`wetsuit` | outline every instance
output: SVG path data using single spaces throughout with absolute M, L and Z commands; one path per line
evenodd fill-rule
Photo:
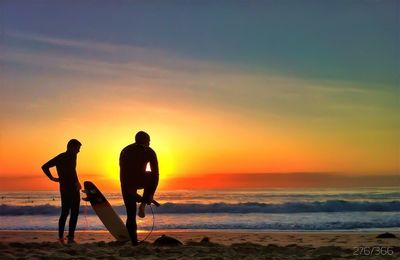
M 133 244 L 137 244 L 137 234 L 136 211 L 136 202 L 143 202 L 150 204 L 150 199 L 154 194 L 158 184 L 159 176 L 158 163 L 156 153 L 149 147 L 135 143 L 130 145 L 129 145 L 122 150 L 119 161 L 120 167 L 120 175 L 121 189 L 127 213 L 127 217 L 126 226 Z M 138 189 L 144 189 L 142 200 L 139 201 L 136 196 Z M 150 164 L 151 172 L 146 172 L 146 167 L 149 162 Z
M 74 233 L 75 231 L 79 213 L 80 201 L 80 194 L 78 184 L 79 182 L 76 171 L 76 165 L 77 155 L 68 151 L 60 154 L 43 165 L 42 168 L 46 174 L 49 178 L 51 177 L 50 173 L 47 169 L 55 166 L 59 177 L 59 185 L 61 196 L 61 215 L 59 219 L 59 238 L 63 238 L 63 236 L 66 220 L 71 211 L 71 215 L 69 221 L 69 231 L 68 238 L 74 238 Z

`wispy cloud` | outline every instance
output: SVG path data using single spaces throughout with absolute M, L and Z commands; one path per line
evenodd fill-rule
M 78 48 L 79 49 L 93 50 L 105 52 L 113 52 L 122 50 L 126 50 L 138 52 L 142 51 L 146 53 L 146 48 L 134 47 L 126 45 L 117 44 L 111 44 L 103 43 L 87 40 L 79 40 L 60 38 L 50 36 L 33 34 L 19 31 L 12 30 L 8 30 L 4 32 L 4 36 L 13 38 L 25 41 L 31 41 L 62 47 Z
M 194 61 L 183 57 L 180 57 L 176 54 L 153 48 L 147 48 L 136 46 L 123 44 L 109 43 L 87 40 L 68 39 L 20 32 L 11 30 L 4 33 L 5 37 L 9 37 L 12 39 L 22 41 L 26 43 L 33 42 L 54 46 L 60 48 L 57 52 L 53 52 L 53 55 L 57 54 L 65 58 L 69 56 L 79 63 L 88 65 L 110 66 L 116 70 L 124 70 L 141 67 L 144 70 L 148 70 L 159 73 L 182 70 L 186 72 L 187 69 L 215 70 L 219 71 L 224 70 L 222 64 L 206 62 L 202 62 L 198 60 Z M 34 48 L 30 48 L 26 51 L 36 53 L 44 58 L 51 56 L 49 50 L 41 51 Z M 65 54 L 64 50 L 69 48 L 81 51 L 82 52 Z M 14 51 L 20 51 L 22 50 L 14 47 Z M 82 57 L 81 53 L 84 53 L 88 56 Z M 42 59 L 34 59 L 39 62 Z M 159 75 L 153 74 L 154 78 Z M 25 44 L 24 49 L 25 47 L 30 44 Z M 26 60 L 32 60 L 27 58 Z
M 273 118 L 286 118 L 292 120 L 299 118 L 322 118 L 336 120 L 338 114 L 350 116 L 366 110 L 393 108 L 387 106 L 387 101 L 392 102 L 390 90 L 375 88 L 367 88 L 350 82 L 305 80 L 301 78 L 264 71 L 232 64 L 225 64 L 212 61 L 194 60 L 160 50 L 120 44 L 61 38 L 51 36 L 30 34 L 17 31 L 6 31 L 5 36 L 13 40 L 53 46 L 57 49 L 51 51 L 41 48 L 31 47 L 27 44 L 10 47 L 0 54 L 0 59 L 8 63 L 16 63 L 35 68 L 40 68 L 47 78 L 55 77 L 70 83 L 74 81 L 79 87 L 81 92 L 91 92 L 94 87 L 97 94 L 106 92 L 112 95 L 123 93 L 124 97 L 143 95 L 152 97 L 155 101 L 172 100 L 177 103 L 188 103 L 217 108 L 223 107 L 230 110 L 264 117 L 268 115 Z M 65 48 L 74 50 L 66 53 Z M 63 92 L 63 86 L 58 91 Z

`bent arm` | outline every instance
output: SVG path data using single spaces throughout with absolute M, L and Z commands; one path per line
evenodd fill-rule
M 50 168 L 56 166 L 57 157 L 55 157 L 43 165 L 42 168 L 43 171 L 50 180 L 57 182 L 59 182 L 59 178 L 57 178 L 53 177 L 50 171 Z
M 152 154 L 152 156 L 150 162 L 151 173 L 154 177 L 155 181 L 155 187 L 159 186 L 158 185 L 159 179 L 159 169 L 157 157 L 154 151 Z

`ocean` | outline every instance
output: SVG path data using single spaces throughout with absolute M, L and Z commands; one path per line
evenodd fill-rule
M 148 208 L 146 219 L 137 218 L 139 230 L 149 230 L 154 226 L 154 230 L 209 230 L 220 229 L 261 231 L 265 230 L 282 231 L 325 231 L 400 230 L 400 187 L 390 187 L 386 188 L 328 189 L 272 189 L 250 190 L 160 191 L 154 196 L 162 205 L 158 207 Z M 0 230 L 56 230 L 60 211 L 60 200 L 58 192 L 0 192 L 1 201 L 0 212 Z M 106 230 L 91 208 L 90 204 L 82 201 L 77 230 Z M 116 192 L 105 192 L 105 196 L 119 215 L 125 221 L 126 213 L 120 193 Z

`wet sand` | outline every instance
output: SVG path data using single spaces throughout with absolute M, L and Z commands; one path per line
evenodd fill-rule
M 68 245 L 61 245 L 57 240 L 57 231 L 0 231 L 0 259 L 333 259 L 352 259 L 356 258 L 381 259 L 400 259 L 400 239 L 377 239 L 378 232 L 266 232 L 230 231 L 175 231 L 167 230 L 165 231 L 155 231 L 139 246 L 134 247 L 127 243 L 116 243 L 113 237 L 106 231 L 77 231 L 76 238 L 78 244 Z M 174 237 L 183 242 L 184 246 L 156 246 L 152 244 L 156 238 L 163 234 Z M 148 233 L 144 232 L 139 234 L 139 239 L 143 239 Z M 210 242 L 201 242 L 204 237 L 208 238 Z M 394 232 L 395 236 L 400 237 L 399 233 Z

